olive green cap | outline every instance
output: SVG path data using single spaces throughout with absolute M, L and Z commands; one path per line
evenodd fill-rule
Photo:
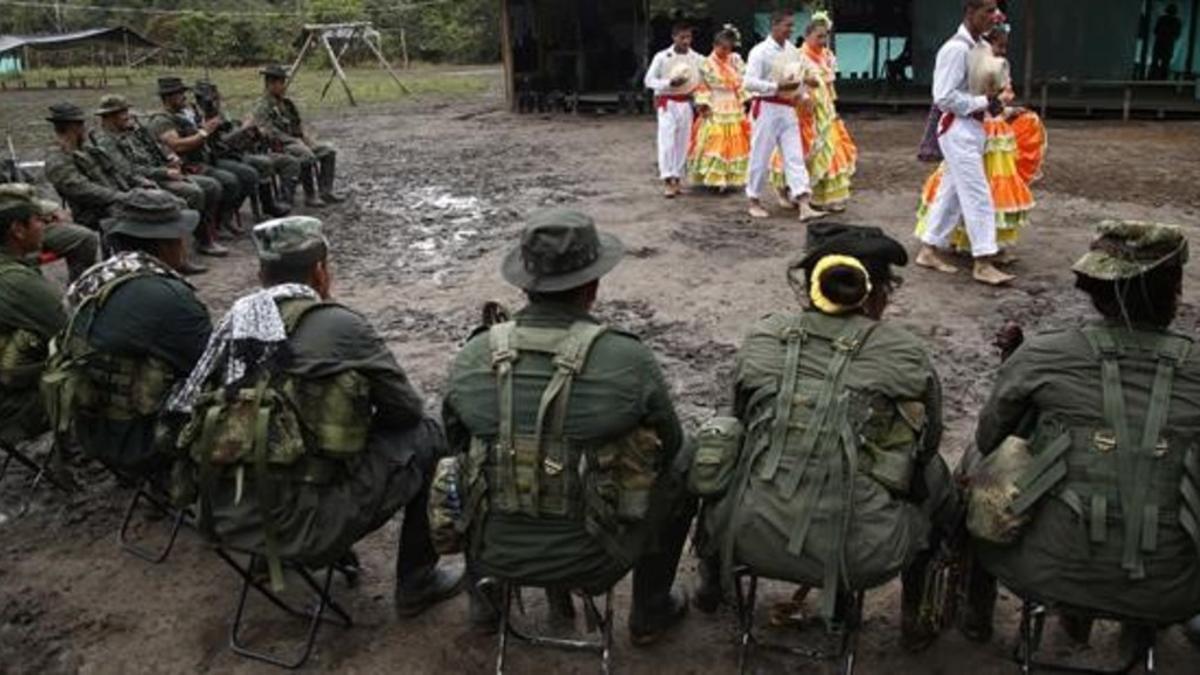
M 113 207 L 112 216 L 100 223 L 105 234 L 118 234 L 141 239 L 159 239 L 164 240 L 184 238 L 194 231 L 199 221 L 199 212 L 185 208 L 184 201 L 165 191 L 156 189 L 135 189 Z
M 1113 281 L 1135 278 L 1164 265 L 1185 265 L 1188 258 L 1189 245 L 1182 229 L 1177 226 L 1150 222 L 1106 220 L 1097 225 L 1098 236 L 1086 254 L 1075 263 L 1072 271 L 1084 276 L 1104 281 Z
M 48 216 L 61 209 L 57 203 L 48 200 L 42 199 L 32 185 L 21 183 L 5 183 L 0 185 L 0 213 L 6 212 L 10 209 L 25 207 L 31 209 L 35 215 Z
M 94 115 L 101 117 L 130 109 L 130 105 L 125 97 L 117 94 L 109 94 L 101 98 L 97 109 L 93 111 Z
M 328 250 L 328 241 L 322 233 L 322 223 L 319 219 L 307 216 L 291 216 L 263 222 L 255 226 L 252 233 L 257 254 L 260 260 L 270 262 L 292 259 L 300 260 L 318 250 Z

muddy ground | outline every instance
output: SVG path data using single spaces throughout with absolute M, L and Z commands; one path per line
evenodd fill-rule
M 797 303 L 783 280 L 786 261 L 802 249 L 804 230 L 786 217 L 751 224 L 738 197 L 692 194 L 671 203 L 660 198 L 654 177 L 653 119 L 646 117 L 518 117 L 502 112 L 496 94 L 476 98 L 430 98 L 342 113 L 316 121 L 322 137 L 337 144 L 349 203 L 323 212 L 333 244 L 337 296 L 371 317 L 433 408 L 438 402 L 450 357 L 472 329 L 483 300 L 517 303 L 519 296 L 499 280 L 498 262 L 520 227 L 524 213 L 560 203 L 584 209 L 624 239 L 632 255 L 603 284 L 599 315 L 642 336 L 660 356 L 689 427 L 726 402 L 735 347 L 749 320 Z M 86 492 L 70 499 L 39 490 L 27 515 L 17 515 L 24 473 L 6 478 L 0 501 L 0 672 L 268 672 L 229 653 L 225 634 L 236 595 L 235 576 L 190 532 L 185 531 L 166 564 L 150 566 L 119 550 L 114 537 L 128 493 L 93 469 L 85 469 Z M 1004 321 L 1017 320 L 1029 331 L 1079 321 L 1089 311 L 1071 287 L 1070 262 L 1087 246 L 1090 225 L 1107 216 L 1196 224 L 1200 215 L 1200 123 L 1167 123 L 1051 122 L 1051 153 L 1035 219 L 1018 250 L 1020 281 L 1010 289 L 992 290 L 955 278 L 910 270 L 889 316 L 927 340 L 945 386 L 948 429 L 942 451 L 952 464 L 961 456 L 998 361 L 990 341 Z M 397 528 L 394 522 L 358 545 L 367 570 L 360 587 L 335 591 L 358 621 L 354 630 L 323 629 L 309 669 L 357 672 L 483 672 L 492 668 L 493 640 L 468 631 L 465 599 L 458 599 L 409 622 L 392 617 L 391 597 Z M 917 192 L 929 168 L 912 159 L 925 116 L 847 115 L 862 150 L 856 195 L 845 221 L 877 224 L 909 243 Z M 897 650 L 899 590 L 894 584 L 870 594 L 860 653 L 860 673 L 1008 673 L 1016 606 L 1006 595 L 997 611 L 997 638 L 978 647 L 951 630 L 927 653 L 912 657 Z M 615 661 L 619 672 L 733 672 L 733 614 L 691 615 L 684 627 L 654 649 L 633 649 L 624 630 L 629 586 L 621 586 Z M 198 285 L 215 316 L 256 281 L 251 246 L 245 240 Z M 514 648 L 511 672 L 595 672 L 589 657 Z M 1195 672 L 1200 654 L 1173 629 L 1163 637 L 1161 672 Z M 269 640 L 298 634 L 302 627 L 258 603 L 251 610 L 251 636 Z M 1200 266 L 1191 267 L 1181 328 L 1196 330 Z M 763 658 L 759 672 L 819 672 L 818 668 Z M 694 584 L 694 560 L 684 560 L 680 584 Z M 1111 627 L 1094 639 L 1099 648 L 1116 642 Z M 161 537 L 161 523 L 142 527 L 146 537 Z M 539 617 L 542 604 L 530 593 L 529 611 Z

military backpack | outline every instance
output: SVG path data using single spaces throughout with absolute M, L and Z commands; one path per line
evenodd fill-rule
M 282 587 L 282 571 L 275 514 L 283 494 L 295 484 L 326 485 L 345 476 L 345 464 L 359 455 L 366 447 L 372 412 L 367 379 L 352 369 L 321 378 L 303 378 L 260 365 L 242 383 L 228 387 L 209 381 L 178 438 L 178 445 L 196 470 L 194 488 L 200 504 L 200 528 L 214 538 L 213 503 L 217 482 L 232 481 L 236 487 L 234 499 L 239 502 L 247 483 L 255 490 L 264 525 L 263 540 L 273 586 Z M 287 335 L 292 335 L 303 318 L 313 311 L 334 304 L 296 298 L 279 303 Z M 176 498 L 191 497 L 187 477 L 176 471 Z

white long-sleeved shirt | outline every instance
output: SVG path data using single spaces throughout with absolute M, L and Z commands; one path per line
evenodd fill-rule
M 970 93 L 968 78 L 968 58 L 970 53 L 979 42 L 971 36 L 965 25 L 960 25 L 958 32 L 942 46 L 937 55 L 932 91 L 934 103 L 941 111 L 961 117 L 966 117 L 988 108 L 989 103 L 986 96 L 975 96 Z
M 775 96 L 778 92 L 778 84 L 772 80 L 772 71 L 778 55 L 798 49 L 789 40 L 781 44 L 769 37 L 754 47 L 749 53 L 744 84 L 746 90 L 757 97 L 766 97 Z
M 645 75 L 644 84 L 646 88 L 654 90 L 655 94 L 659 95 L 670 88 L 670 76 L 669 71 L 675 58 L 687 58 L 698 69 L 702 66 L 704 59 L 700 54 L 690 48 L 686 55 L 677 53 L 673 46 L 656 53 Z

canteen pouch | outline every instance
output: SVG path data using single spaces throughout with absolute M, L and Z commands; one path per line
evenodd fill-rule
M 27 389 L 36 386 L 46 357 L 46 343 L 34 333 L 19 328 L 6 334 L 0 334 L 0 388 L 12 391 Z
M 598 466 L 597 489 L 602 499 L 610 505 L 617 520 L 628 523 L 639 522 L 645 518 L 649 507 L 651 493 L 657 480 L 662 454 L 662 443 L 653 429 L 639 428 L 626 436 L 597 450 L 595 454 Z
M 997 544 L 1013 544 L 1018 538 L 1028 518 L 1015 514 L 1014 506 L 1022 493 L 1016 485 L 1034 462 L 1027 440 L 1011 435 L 993 452 L 985 457 L 971 475 L 967 508 L 967 528 L 973 537 Z
M 432 480 L 428 505 L 428 515 L 432 542 L 439 555 L 451 555 L 463 552 L 465 543 L 463 515 L 463 491 L 464 487 L 462 458 L 458 456 L 443 457 L 436 466 Z
M 311 433 L 321 453 L 334 459 L 345 459 L 357 455 L 365 448 L 370 427 L 371 411 L 368 381 L 356 371 L 349 370 L 338 374 L 321 378 L 289 377 L 282 388 L 287 396 L 296 404 L 300 419 Z
M 704 498 L 715 498 L 724 495 L 732 482 L 737 466 L 745 431 L 744 425 L 735 417 L 718 416 L 705 423 L 697 433 L 697 448 L 687 476 L 688 489 L 693 495 Z
M 913 452 L 919 445 L 927 423 L 925 407 L 920 401 L 906 401 L 894 406 L 884 400 L 871 404 L 871 409 L 888 410 L 885 415 L 873 415 L 864 430 L 861 441 L 864 453 L 867 473 L 894 494 L 905 495 L 910 493 L 916 464 Z
M 293 465 L 305 454 L 301 425 L 296 412 L 288 402 L 269 388 L 240 389 L 226 399 L 223 392 L 216 392 L 205 397 L 197 404 L 195 413 L 180 435 L 180 446 L 189 448 L 191 459 L 200 466 L 213 465 L 253 464 L 256 460 L 255 448 L 266 450 L 266 462 L 276 465 Z

